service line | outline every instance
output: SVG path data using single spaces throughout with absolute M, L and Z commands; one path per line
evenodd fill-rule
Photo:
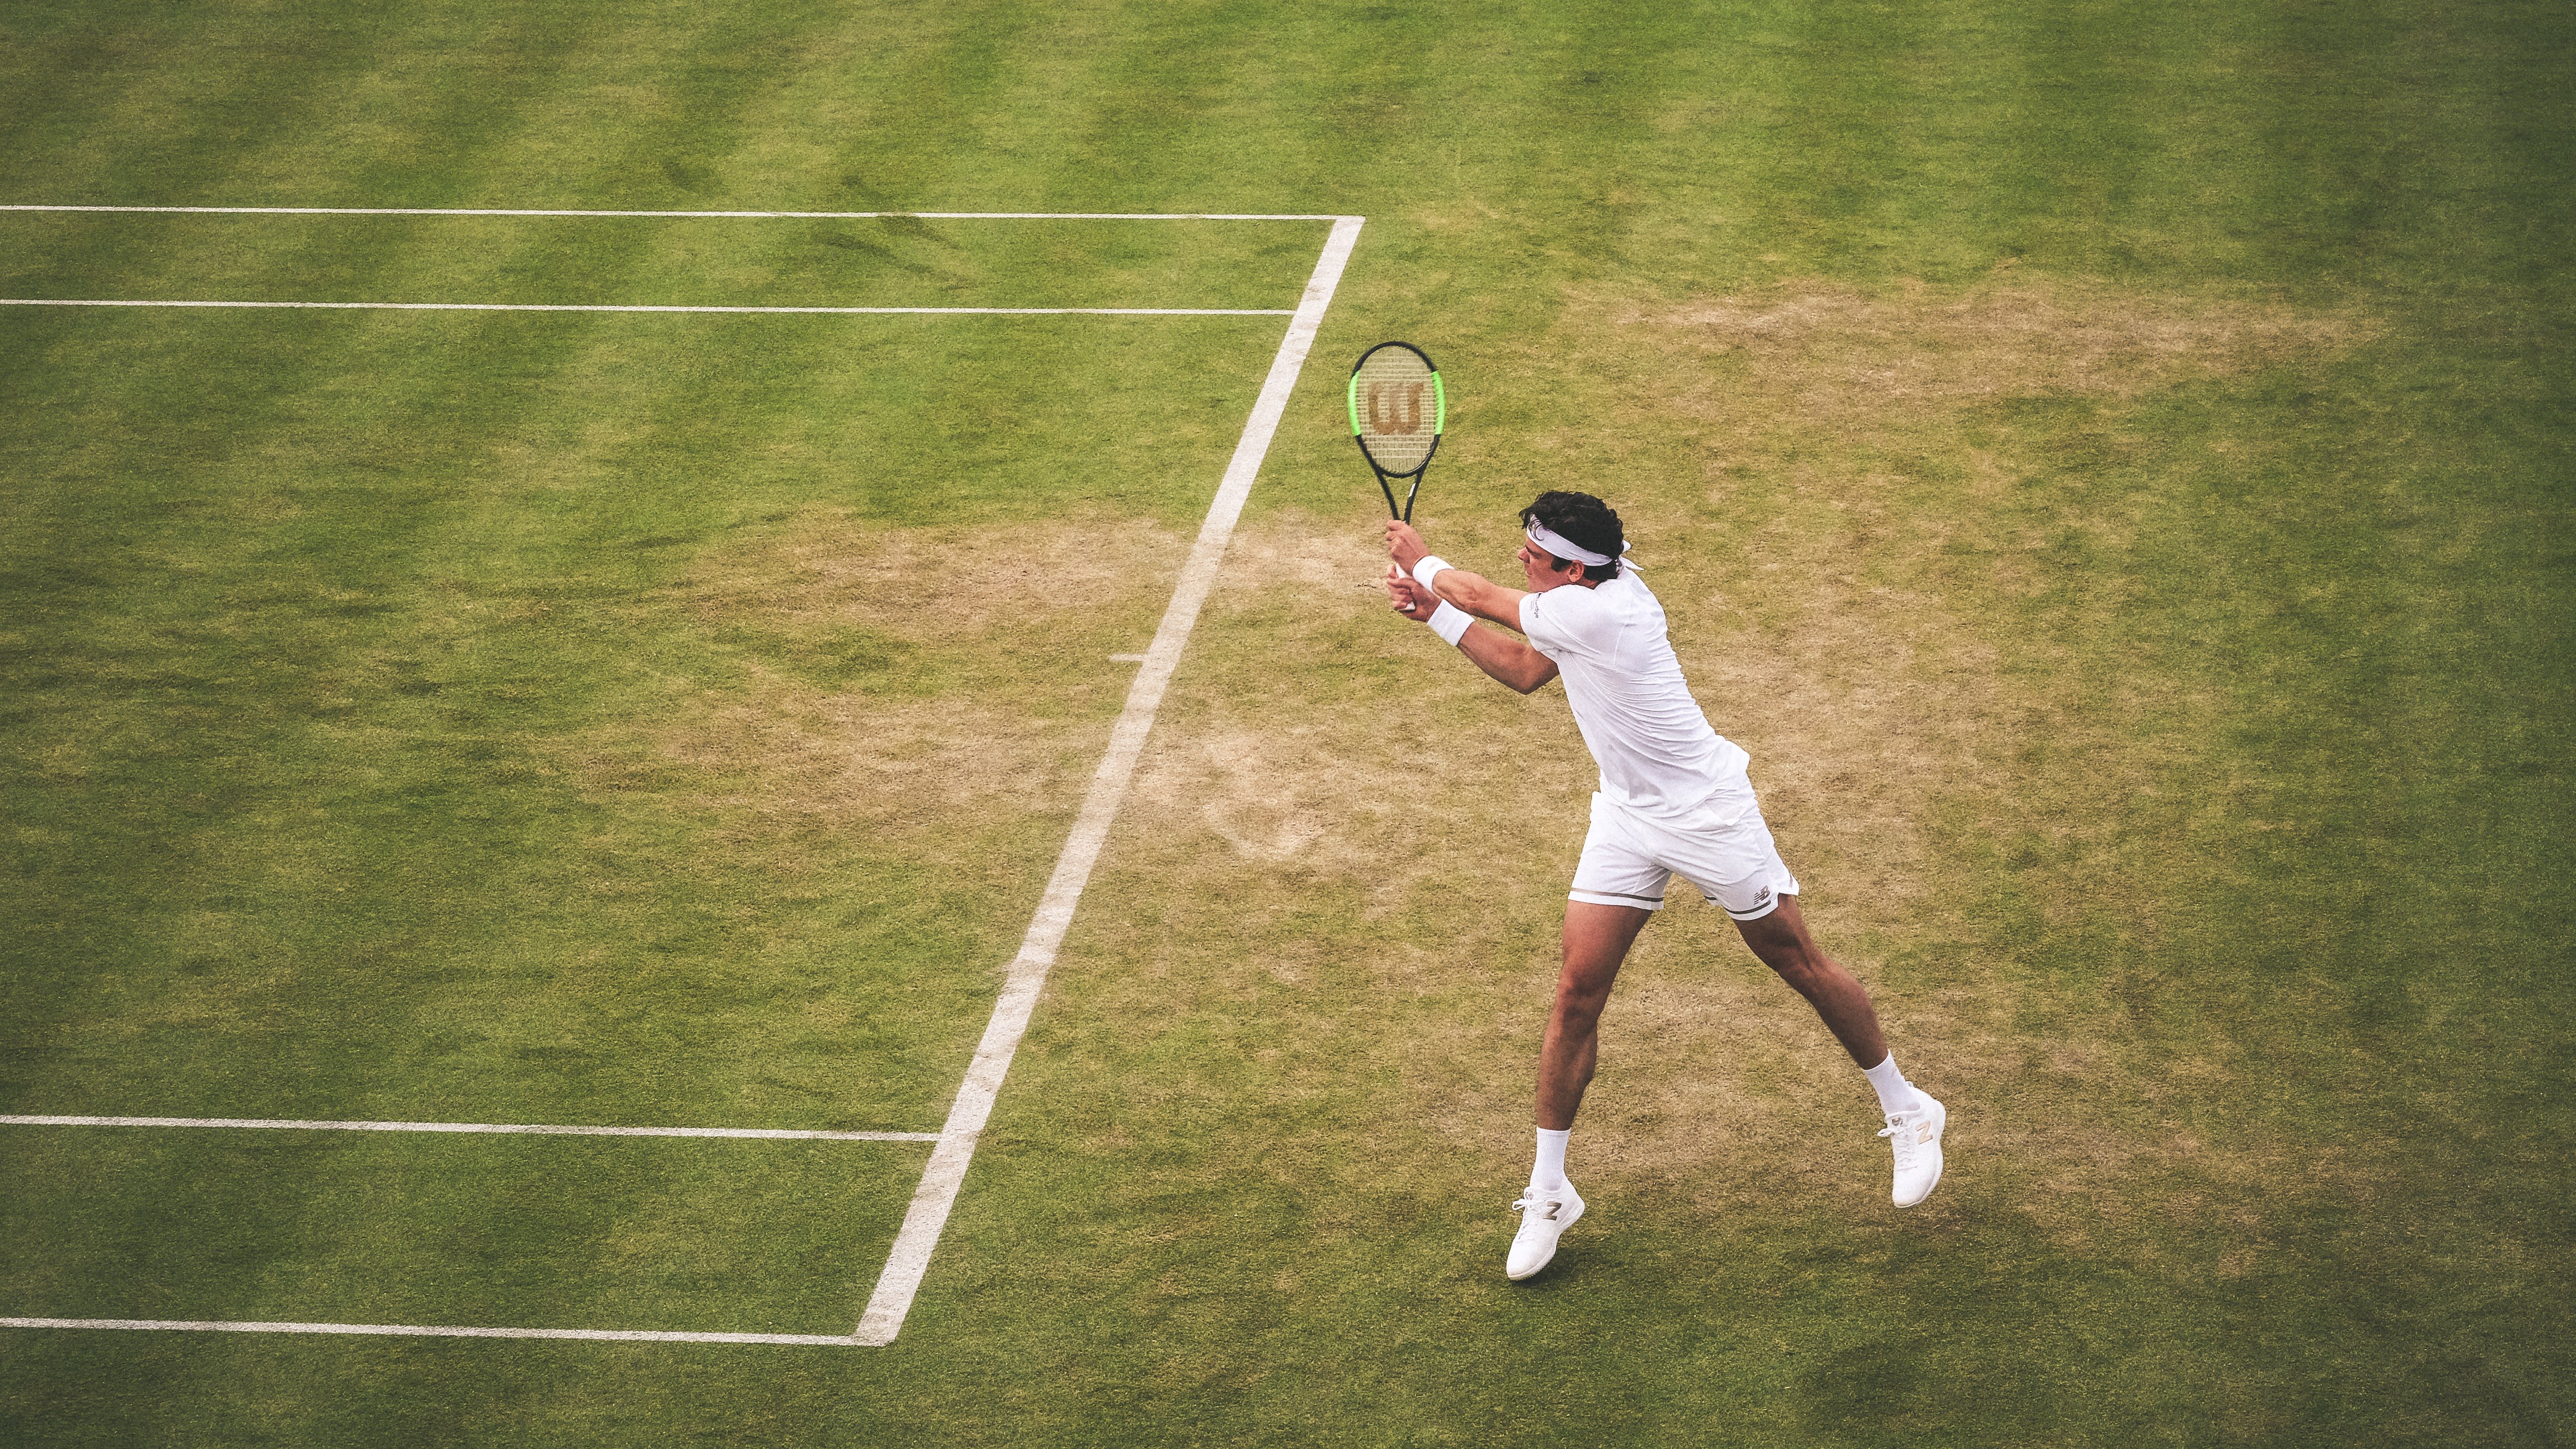
M 1334 214 L 877 211 L 655 210 L 492 208 L 260 207 L 43 204 L 0 204 L 5 212 L 254 215 L 528 217 L 712 219 L 876 219 L 1166 221 L 1326 221 L 1356 225 L 1364 218 Z
M 643 1330 L 604 1330 L 305 1322 L 85 1319 L 29 1317 L 0 1317 L 0 1327 L 41 1329 L 326 1334 L 367 1336 L 577 1340 L 624 1342 L 756 1344 L 849 1347 L 857 1342 L 850 1336 Z
M 561 313 L 697 313 L 701 314 L 1107 316 L 1294 316 L 1289 309 L 1055 307 L 791 306 L 635 304 L 533 304 L 428 302 L 122 299 L 0 299 L 0 307 L 80 307 L 362 310 Z
M 0 1115 L 0 1125 L 19 1126 L 188 1128 L 627 1137 L 910 1142 L 937 1142 L 940 1135 L 926 1132 L 859 1131 L 694 1127 L 626 1127 L 610 1126 L 378 1121 L 40 1115 Z

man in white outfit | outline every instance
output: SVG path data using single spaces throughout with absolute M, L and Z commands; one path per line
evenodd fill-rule
M 1566 1142 L 1596 1062 L 1598 1021 L 1624 957 L 1677 873 L 1728 914 L 1754 953 L 1808 1001 L 1872 1083 L 1894 1151 L 1893 1201 L 1901 1208 L 1922 1201 L 1941 1177 L 1945 1109 L 1898 1071 L 1864 987 L 1814 944 L 1797 906 L 1798 883 L 1782 863 L 1749 784 L 1746 752 L 1715 732 L 1685 685 L 1658 600 L 1626 562 L 1624 532 L 1616 513 L 1588 493 L 1549 491 L 1523 510 L 1525 591 L 1502 586 L 1445 563 L 1407 523 L 1389 521 L 1389 591 L 1397 612 L 1428 625 L 1496 680 L 1526 695 L 1558 677 L 1601 775 L 1566 912 L 1561 975 L 1539 1058 L 1535 1110 L 1538 1152 L 1506 1270 L 1514 1281 L 1533 1276 L 1553 1258 L 1559 1237 L 1585 1210 L 1564 1172 Z M 1479 620 L 1517 631 L 1525 640 L 1475 624 Z

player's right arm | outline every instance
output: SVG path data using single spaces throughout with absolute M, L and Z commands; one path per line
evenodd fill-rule
M 1527 591 L 1508 588 L 1454 566 L 1440 570 L 1433 578 L 1433 586 L 1440 597 L 1473 616 L 1503 625 L 1516 631 L 1521 629 L 1521 606 Z
M 1558 676 L 1557 665 L 1521 638 L 1473 624 L 1459 638 L 1457 647 L 1492 678 L 1523 694 L 1531 693 Z M 1441 590 L 1436 595 L 1391 565 L 1386 583 L 1396 611 L 1418 622 L 1427 622 L 1443 598 L 1464 610 L 1466 606 L 1450 593 L 1450 581 L 1457 576 L 1492 590 L 1495 586 L 1455 568 L 1444 569 L 1434 577 Z M 1516 620 L 1519 591 L 1496 590 L 1516 596 L 1509 602 Z
M 1474 616 L 1517 631 L 1521 630 L 1520 607 L 1527 591 L 1508 588 L 1453 566 L 1444 568 L 1432 579 L 1439 597 Z M 1409 574 L 1428 553 L 1427 545 L 1409 524 L 1390 520 L 1386 524 L 1391 559 L 1396 568 Z

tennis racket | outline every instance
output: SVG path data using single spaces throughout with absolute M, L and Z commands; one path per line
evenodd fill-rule
M 1445 392 L 1439 372 L 1424 352 L 1408 343 L 1389 340 L 1369 349 L 1352 368 L 1346 399 L 1354 439 L 1378 478 L 1393 517 L 1407 522 L 1423 475 L 1439 444 L 1445 421 Z M 1392 489 L 1393 480 L 1410 479 L 1410 486 L 1400 509 Z

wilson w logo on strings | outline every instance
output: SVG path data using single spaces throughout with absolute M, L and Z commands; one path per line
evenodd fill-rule
M 1421 432 L 1424 417 L 1423 400 L 1428 384 L 1421 382 L 1404 383 L 1371 383 L 1366 390 L 1366 413 L 1369 431 L 1373 433 L 1403 435 Z

